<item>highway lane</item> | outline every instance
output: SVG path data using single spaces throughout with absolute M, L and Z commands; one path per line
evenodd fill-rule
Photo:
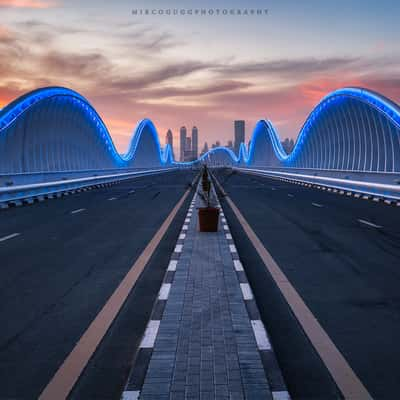
M 99 189 L 45 202 L 31 206 L 7 210 L 0 214 L 0 238 L 16 233 L 20 234 L 0 242 L 0 385 L 0 398 L 36 398 L 106 301 L 188 187 L 194 176 L 193 172 L 174 172 L 163 175 L 135 179 L 107 188 Z M 111 330 L 112 341 L 107 336 L 93 359 L 94 365 L 88 366 L 74 394 L 78 398 L 116 398 L 123 387 L 134 350 L 144 329 L 171 253 L 175 244 L 188 200 L 168 230 L 165 240 L 154 255 Z
M 216 173 L 225 190 L 244 216 L 348 362 L 375 399 L 395 398 L 400 388 L 400 376 L 397 366 L 400 355 L 398 340 L 400 336 L 400 224 L 400 209 L 380 203 L 351 198 L 265 178 L 241 174 L 235 174 L 226 171 Z M 244 263 L 264 320 L 271 334 L 273 343 L 290 391 L 295 398 L 336 398 L 338 394 L 337 388 L 291 314 L 262 263 L 225 201 L 223 206 L 241 257 Z

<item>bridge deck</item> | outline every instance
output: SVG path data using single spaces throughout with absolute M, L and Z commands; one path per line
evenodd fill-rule
M 190 208 L 156 304 L 150 321 L 141 345 L 141 353 L 137 358 L 123 398 L 139 398 L 144 400 L 157 399 L 271 399 L 273 390 L 275 397 L 283 399 L 288 397 L 267 336 L 238 257 L 223 214 L 221 216 L 219 231 L 215 233 L 199 233 L 195 206 L 200 205 L 201 199 L 195 195 Z M 139 377 L 147 368 L 142 365 L 147 353 L 149 360 L 145 379 Z

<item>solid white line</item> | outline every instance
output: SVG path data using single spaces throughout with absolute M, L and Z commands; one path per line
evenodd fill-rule
M 271 346 L 269 341 L 262 321 L 260 320 L 252 320 L 251 323 L 256 340 L 259 350 L 271 350 Z
M 160 323 L 160 321 L 158 320 L 150 320 L 147 326 L 143 337 L 140 346 L 140 348 L 153 348 L 158 331 Z
M 85 208 L 80 208 L 82 209 L 78 209 L 71 211 L 71 214 L 74 214 L 82 212 L 86 210 Z
M 289 192 L 288 197 L 292 197 L 293 199 L 294 195 L 290 193 Z
M 311 204 L 315 207 L 321 208 L 324 207 L 324 206 L 318 203 L 313 203 Z
M 164 283 L 166 284 L 162 284 L 159 294 L 159 300 L 167 300 L 169 295 L 170 287 L 171 289 L 171 284 L 169 283 Z
M 116 197 L 111 197 L 113 198 L 109 198 L 108 201 L 118 200 L 117 199 Z
M 185 224 L 184 226 L 183 224 L 182 231 L 188 230 L 188 225 Z
M 382 226 L 374 224 L 374 223 L 361 219 L 358 219 L 357 221 L 368 226 L 376 228 L 382 228 Z
M 186 234 L 185 233 L 181 233 L 179 236 L 180 241 L 181 240 L 184 240 L 186 236 Z
M 253 298 L 253 294 L 249 284 L 247 283 L 240 283 L 240 289 L 241 289 L 244 300 L 252 300 Z
M 140 391 L 124 391 L 122 394 L 121 400 L 137 400 L 139 399 Z
M 1 238 L 0 237 L 0 242 L 4 242 L 5 241 L 11 239 L 20 235 L 20 233 L 15 233 L 8 235 Z
M 167 270 L 170 271 L 176 271 L 177 265 L 177 260 L 170 260 Z
M 289 393 L 286 391 L 272 391 L 272 396 L 273 400 L 291 400 Z
M 183 252 L 182 251 L 183 245 L 179 244 L 177 244 L 175 248 L 174 252 L 179 253 Z
M 226 234 L 226 239 L 231 240 L 232 238 L 231 234 L 229 233 Z
M 223 229 L 227 231 L 229 230 L 229 227 L 226 225 L 225 226 L 224 224 Z
M 234 264 L 235 270 L 239 272 L 242 271 L 243 271 L 243 267 L 241 262 L 238 260 L 233 260 Z
M 229 248 L 230 252 L 233 253 L 237 253 L 237 251 L 235 245 L 231 244 L 230 243 Z

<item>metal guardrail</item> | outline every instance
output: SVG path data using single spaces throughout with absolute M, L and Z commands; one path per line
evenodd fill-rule
M 291 181 L 300 182 L 346 191 L 353 192 L 394 200 L 400 200 L 400 185 L 389 184 L 376 182 L 371 182 L 322 176 L 317 176 L 304 174 L 258 169 L 233 167 L 233 169 L 250 174 L 286 179 Z
M 124 173 L 103 175 L 92 177 L 75 178 L 64 180 L 46 182 L 13 186 L 3 187 L 0 188 L 0 204 L 32 198 L 76 190 L 82 188 L 104 184 L 113 183 L 131 178 L 151 175 L 169 172 L 179 168 L 173 167 L 171 168 L 167 168 L 146 170 Z

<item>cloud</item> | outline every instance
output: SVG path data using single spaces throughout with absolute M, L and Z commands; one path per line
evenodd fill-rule
M 213 83 L 208 85 L 196 87 L 174 87 L 170 86 L 156 89 L 152 89 L 143 91 L 142 94 L 152 98 L 165 98 L 176 97 L 199 96 L 205 96 L 212 95 L 217 93 L 226 92 L 230 92 L 248 88 L 253 85 L 248 82 L 241 81 L 227 80 L 222 81 Z
M 0 0 L 0 8 L 4 7 L 20 8 L 43 9 L 56 7 L 58 6 L 58 2 L 50 0 Z
M 318 73 L 324 73 L 350 67 L 359 61 L 359 58 L 345 57 L 340 57 L 320 59 L 307 57 L 302 59 L 295 59 L 291 60 L 287 59 L 275 60 L 258 62 L 234 63 L 217 67 L 216 71 L 224 75 L 245 76 L 276 76 L 287 79 L 289 77 L 296 79 L 303 78 Z

